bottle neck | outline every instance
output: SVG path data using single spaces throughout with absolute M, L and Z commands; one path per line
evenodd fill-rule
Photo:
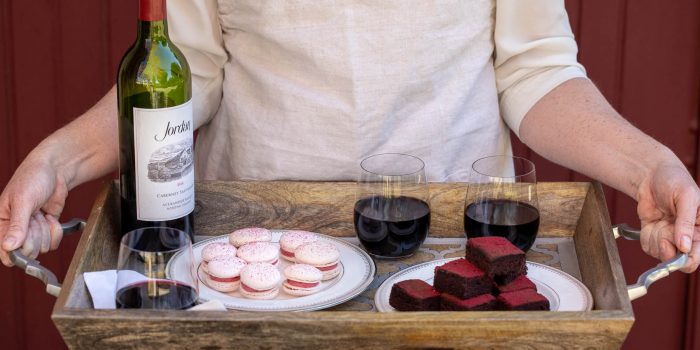
M 163 20 L 159 21 L 148 21 L 138 20 L 138 34 L 137 36 L 139 40 L 144 39 L 168 39 L 168 34 L 167 21 Z
M 167 39 L 168 35 L 166 8 L 166 0 L 139 0 L 138 33 L 138 38 L 140 39 L 153 38 L 151 39 L 162 38 Z

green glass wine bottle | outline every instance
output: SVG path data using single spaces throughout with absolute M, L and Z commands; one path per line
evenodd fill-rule
M 121 234 L 142 227 L 166 227 L 177 228 L 186 232 L 193 238 L 194 183 L 193 132 L 194 127 L 191 94 L 191 74 L 184 55 L 169 39 L 166 15 L 166 0 L 139 0 L 138 32 L 136 42 L 125 54 L 120 64 L 117 84 L 119 109 L 121 222 Z

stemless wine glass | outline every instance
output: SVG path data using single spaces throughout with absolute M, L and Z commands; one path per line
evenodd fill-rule
M 479 159 L 472 164 L 468 188 L 465 200 L 464 219 L 464 229 L 468 238 L 487 236 L 502 236 L 524 251 L 529 250 L 534 242 L 539 228 L 539 216 L 535 168 L 534 164 L 525 158 L 503 155 L 497 155 Z
M 198 285 L 195 273 L 191 241 L 187 233 L 177 229 L 162 227 L 148 227 L 134 230 L 127 233 L 122 237 L 118 259 L 116 304 L 118 308 L 161 309 L 184 309 L 194 306 L 198 298 Z M 178 273 L 176 277 L 167 275 L 168 265 L 177 254 L 179 266 L 183 266 L 188 270 L 184 273 Z
M 394 153 L 384 153 L 370 156 L 361 161 L 361 172 L 356 193 L 356 202 L 354 208 L 354 225 L 359 240 L 368 253 L 378 258 L 401 258 L 411 256 L 425 240 L 430 226 L 430 210 L 428 202 L 428 189 L 423 160 L 411 155 Z

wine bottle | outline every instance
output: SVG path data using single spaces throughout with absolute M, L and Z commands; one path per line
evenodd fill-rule
M 191 73 L 183 53 L 169 40 L 166 16 L 166 0 L 139 0 L 138 32 L 136 41 L 123 57 L 120 64 L 117 83 L 119 114 L 120 190 L 121 200 L 121 234 L 142 227 L 171 227 L 186 231 L 193 239 L 194 182 L 193 135 L 193 114 L 191 96 Z

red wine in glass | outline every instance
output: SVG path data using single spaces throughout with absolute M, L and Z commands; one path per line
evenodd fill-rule
M 537 208 L 527 203 L 512 200 L 502 199 L 490 199 L 472 203 L 467 206 L 464 213 L 464 229 L 468 238 L 488 236 L 500 236 L 507 239 L 523 251 L 529 250 L 535 241 L 539 226 L 539 212 Z
M 197 293 L 196 289 L 186 284 L 171 280 L 145 280 L 124 287 L 118 290 L 116 298 L 117 308 L 156 309 L 171 309 L 180 310 L 187 309 L 194 306 L 197 300 Z
M 427 236 L 430 223 L 430 211 L 428 203 L 416 198 L 402 196 L 396 197 L 373 196 L 356 201 L 354 211 L 354 221 L 357 235 L 361 243 L 368 252 L 376 256 L 400 258 L 412 255 L 420 246 Z
M 354 227 L 359 240 L 367 252 L 375 258 L 397 259 L 410 256 L 418 250 L 428 235 L 430 222 L 429 192 L 425 172 L 425 163 L 419 158 L 412 155 L 396 153 L 386 153 L 369 156 L 360 162 L 361 171 L 356 190 L 354 213 Z
M 198 299 L 198 283 L 195 273 L 190 235 L 186 232 L 172 228 L 155 227 L 137 229 L 126 233 L 121 239 L 117 265 L 117 291 L 115 300 L 118 308 L 155 309 L 186 309 L 195 305 Z M 173 263 L 179 268 L 171 268 Z

